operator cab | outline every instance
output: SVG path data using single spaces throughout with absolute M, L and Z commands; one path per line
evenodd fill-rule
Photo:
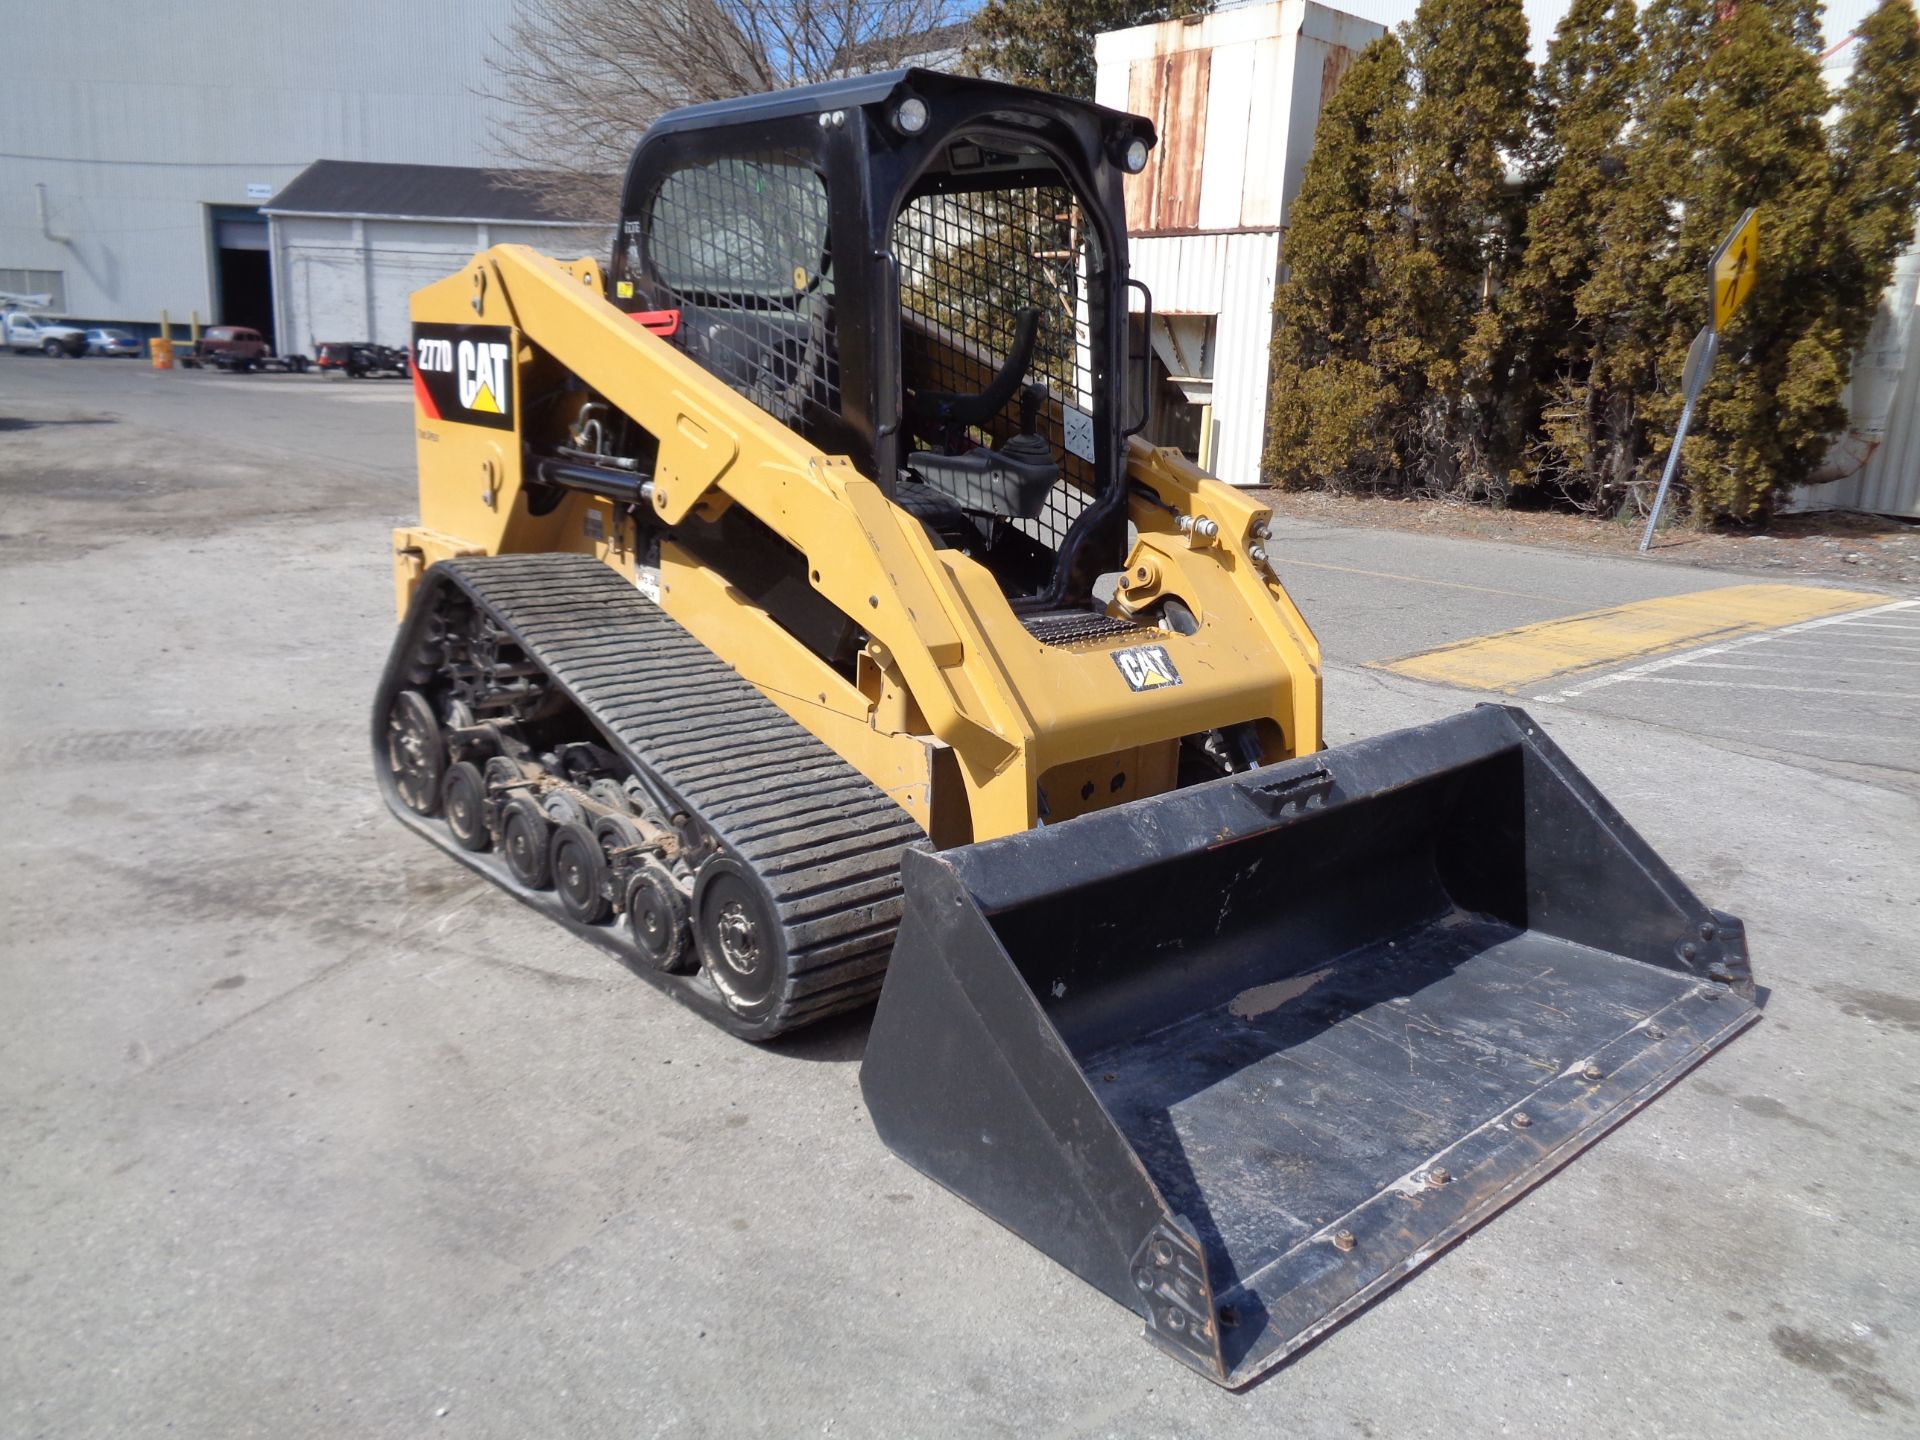
M 612 274 L 615 303 L 771 415 L 830 453 L 844 453 L 935 538 L 984 564 L 1019 611 L 1094 609 L 1093 582 L 1123 564 L 1126 539 L 1124 465 L 1126 361 L 1127 278 L 1121 176 L 1144 164 L 1154 131 L 1142 118 L 995 82 L 912 69 L 675 111 L 647 131 L 629 171 Z

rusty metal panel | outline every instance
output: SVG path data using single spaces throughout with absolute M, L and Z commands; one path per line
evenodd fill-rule
M 1096 90 L 1103 103 L 1121 105 L 1154 120 L 1161 140 L 1145 174 L 1126 182 L 1129 228 L 1134 234 L 1169 235 L 1278 227 L 1303 169 L 1320 109 L 1362 48 L 1384 31 L 1381 26 L 1310 3 L 1287 0 L 1276 4 L 1235 6 L 1194 21 L 1170 21 L 1101 35 L 1095 44 L 1100 68 Z
M 1128 183 L 1128 224 L 1135 233 L 1192 230 L 1198 223 L 1202 168 L 1205 149 L 1207 101 L 1212 58 L 1210 50 L 1188 50 L 1156 55 L 1131 65 L 1128 107 L 1153 119 L 1159 139 L 1146 171 Z
M 1328 45 L 1322 59 L 1319 101 L 1322 111 L 1332 97 L 1340 82 L 1357 58 L 1356 51 L 1341 45 Z
M 1123 184 L 1126 207 L 1126 221 L 1129 232 L 1136 234 L 1150 228 L 1161 167 L 1160 158 L 1166 144 L 1163 132 L 1146 169 L 1139 174 L 1126 177 Z M 1159 55 L 1151 59 L 1132 62 L 1128 68 L 1128 85 L 1127 110 L 1154 121 L 1157 128 L 1161 122 L 1165 72 Z
M 1161 173 L 1153 219 L 1156 230 L 1194 229 L 1198 222 L 1212 51 L 1190 50 L 1166 56 L 1167 75 L 1163 98 L 1164 114 L 1160 124 L 1161 143 L 1156 152 Z
M 1275 145 L 1274 152 L 1283 168 L 1281 206 L 1283 217 L 1298 191 L 1324 105 L 1361 51 L 1385 32 L 1378 24 L 1319 5 L 1309 4 L 1304 7 L 1279 86 L 1287 112 L 1282 128 L 1283 143 Z

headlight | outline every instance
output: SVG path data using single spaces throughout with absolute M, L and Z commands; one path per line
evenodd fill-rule
M 1130 141 L 1124 153 L 1123 162 L 1125 169 L 1130 173 L 1137 174 L 1145 169 L 1150 148 L 1144 139 L 1136 137 Z
M 915 96 L 910 96 L 900 102 L 893 114 L 893 124 L 897 130 L 906 135 L 918 134 L 926 128 L 930 116 L 925 100 Z

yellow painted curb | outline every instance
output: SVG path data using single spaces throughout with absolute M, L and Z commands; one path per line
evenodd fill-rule
M 1477 637 L 1373 666 L 1397 674 L 1466 688 L 1512 693 L 1547 680 L 1888 603 L 1886 595 L 1807 586 L 1750 584 L 1651 599 Z

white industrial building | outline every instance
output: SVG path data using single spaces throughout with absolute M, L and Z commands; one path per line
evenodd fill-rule
M 605 258 L 611 248 L 612 226 L 569 221 L 505 170 L 322 160 L 309 167 L 265 206 L 277 328 L 289 348 L 311 354 L 321 342 L 363 340 L 395 346 L 408 343 L 410 292 L 460 269 L 476 251 L 497 243 L 522 243 L 556 256 Z
M 1155 373 L 1160 378 L 1149 432 L 1158 442 L 1181 447 L 1221 478 L 1241 486 L 1259 483 L 1275 290 L 1287 218 L 1311 150 L 1320 109 L 1359 52 L 1385 32 L 1384 26 L 1303 0 L 1282 0 L 1103 34 L 1096 39 L 1097 100 L 1153 119 L 1160 139 L 1145 171 L 1126 182 L 1131 272 L 1153 292 Z
M 500 166 L 511 107 L 487 95 L 498 86 L 488 62 L 525 0 L 331 0 L 319 5 L 243 4 L 196 0 L 137 5 L 118 0 L 0 0 L 9 57 L 0 91 L 0 290 L 49 295 L 53 312 L 87 322 L 152 326 L 161 313 L 275 329 L 268 227 L 258 208 L 317 159 L 471 167 Z

